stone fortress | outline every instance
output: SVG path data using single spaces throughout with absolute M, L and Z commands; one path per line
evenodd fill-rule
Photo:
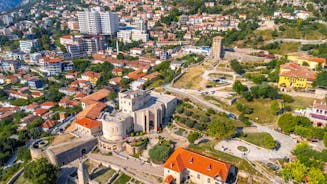
M 79 158 L 91 151 L 98 145 L 99 150 L 104 153 L 111 152 L 111 151 L 120 152 L 125 150 L 125 141 L 130 132 L 138 132 L 155 133 L 160 130 L 163 126 L 171 117 L 176 108 L 177 102 L 176 97 L 169 95 L 151 91 L 135 90 L 137 91 L 127 90 L 119 93 L 119 109 L 112 113 L 105 112 L 98 121 L 102 122 L 102 132 L 93 136 L 88 134 L 81 137 L 73 133 L 67 133 L 56 136 L 54 140 L 50 143 L 43 139 L 36 140 L 31 146 L 30 149 L 31 155 L 33 159 L 37 159 L 43 157 L 48 159 L 53 165 L 61 166 Z
M 103 152 L 117 151 L 121 151 L 125 148 L 123 146 L 124 140 L 130 132 L 141 132 L 154 133 L 160 130 L 162 126 L 172 115 L 175 110 L 177 103 L 176 97 L 169 95 L 158 93 L 151 91 L 143 91 L 139 90 L 135 91 L 129 90 L 127 91 L 119 92 L 119 111 L 115 113 L 111 114 L 105 113 L 101 118 L 103 130 L 103 136 L 99 136 L 99 149 Z

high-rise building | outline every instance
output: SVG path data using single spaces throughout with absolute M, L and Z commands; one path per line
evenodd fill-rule
M 85 9 L 83 10 L 85 11 L 78 12 L 77 16 L 78 16 L 79 29 L 81 33 L 88 34 L 104 34 L 111 35 L 115 34 L 118 30 L 118 25 L 119 21 L 118 17 L 116 13 L 108 12 L 101 11 L 100 8 L 95 8 L 91 10 Z
M 220 36 L 217 36 L 213 38 L 212 47 L 212 56 L 217 59 L 222 59 L 224 56 L 223 41 L 224 38 Z

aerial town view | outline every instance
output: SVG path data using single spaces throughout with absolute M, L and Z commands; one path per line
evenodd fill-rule
M 0 184 L 317 184 L 327 184 L 327 0 L 0 0 Z

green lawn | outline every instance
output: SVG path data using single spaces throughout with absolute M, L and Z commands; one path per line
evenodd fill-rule
M 116 173 L 116 171 L 108 168 L 103 168 L 105 169 L 102 169 L 92 174 L 91 178 L 96 181 L 100 183 L 101 184 L 106 184 L 111 177 Z
M 270 112 L 270 108 L 272 101 L 273 100 L 267 99 L 255 99 L 251 102 L 247 102 L 247 101 L 241 98 L 237 100 L 237 102 L 230 106 L 228 105 L 226 105 L 222 108 L 225 108 L 230 111 L 234 112 L 234 113 L 239 115 L 241 113 L 237 110 L 236 105 L 238 103 L 240 103 L 247 106 L 251 108 L 253 108 L 253 113 L 248 115 L 245 116 L 247 116 L 252 120 L 260 124 L 273 124 L 277 122 L 278 116 L 274 115 Z
M 294 101 L 293 103 L 289 104 L 292 108 L 293 110 L 300 109 L 304 109 L 312 106 L 313 102 L 314 102 L 314 98 L 302 97 L 293 97 Z
M 261 175 L 245 160 L 226 153 L 214 149 L 214 147 L 217 143 L 217 141 L 209 141 L 211 142 L 204 143 L 197 145 L 192 145 L 194 144 L 189 145 L 188 149 L 199 153 L 213 158 L 221 161 L 230 163 L 237 167 L 240 171 L 241 170 L 245 171 L 253 175 Z
M 232 112 L 239 115 L 241 113 L 237 110 L 236 105 L 238 103 L 242 103 L 240 104 L 246 105 L 251 108 L 253 108 L 253 113 L 248 115 L 245 116 L 247 116 L 252 120 L 257 123 L 262 124 L 274 124 L 278 121 L 278 117 L 277 115 L 273 115 L 270 110 L 271 103 L 274 101 L 270 99 L 255 99 L 251 102 L 247 102 L 247 101 L 241 98 L 240 98 L 232 105 L 219 105 L 223 108 Z M 286 103 L 285 106 L 290 106 L 293 110 L 300 109 L 304 109 L 311 106 L 312 105 L 314 100 L 313 98 L 301 97 L 293 97 L 294 101 L 294 102 L 290 103 Z
M 256 145 L 260 147 L 262 147 L 268 149 L 272 149 L 276 147 L 276 143 L 272 136 L 268 133 L 262 132 L 258 133 L 248 133 L 240 137 L 240 139 L 241 139 Z
M 131 178 L 131 177 L 125 174 L 121 174 L 123 175 L 120 175 L 118 179 L 113 183 L 115 184 L 126 184 Z

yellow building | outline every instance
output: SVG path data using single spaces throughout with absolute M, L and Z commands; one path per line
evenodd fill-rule
M 96 73 L 89 71 L 88 71 L 81 75 L 82 80 L 86 80 L 90 82 L 90 83 L 95 85 L 100 77 L 101 76 L 100 73 Z
M 316 72 L 310 70 L 306 67 L 300 66 L 299 64 L 295 63 L 287 63 L 285 64 L 280 66 L 280 70 L 278 86 L 280 87 L 293 88 L 301 88 L 303 89 L 312 87 L 312 82 L 315 80 L 316 76 Z
M 307 64 L 311 70 L 315 70 L 318 66 L 320 63 L 323 69 L 324 68 L 326 64 L 326 59 L 324 58 L 311 57 L 307 55 L 299 53 L 294 53 L 296 54 L 292 54 L 288 55 L 287 59 L 290 61 L 297 63 L 302 66 L 305 66 Z

